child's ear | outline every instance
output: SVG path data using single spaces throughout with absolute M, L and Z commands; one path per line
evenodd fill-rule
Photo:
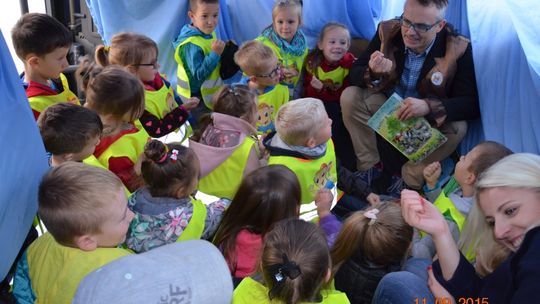
M 129 65 L 128 67 L 127 65 L 127 70 L 132 74 L 136 75 L 137 73 L 137 68 L 135 66 Z
M 311 137 L 307 140 L 306 145 L 309 148 L 313 148 L 317 145 L 316 144 L 315 138 Z
M 468 172 L 468 174 L 465 181 L 468 185 L 473 185 L 476 181 L 476 174 L 472 173 L 473 172 Z
M 257 77 L 255 76 L 249 76 L 249 82 L 256 83 L 257 83 Z
M 28 55 L 27 54 L 26 60 L 27 64 L 31 66 L 35 66 L 39 64 L 39 60 L 40 60 L 38 56 L 32 53 Z
M 190 10 L 188 12 L 188 17 L 192 20 L 193 20 L 195 16 L 193 12 Z
M 325 283 L 327 283 L 331 280 L 332 272 L 330 266 L 327 270 L 327 272 L 325 278 Z
M 317 43 L 317 48 L 321 51 L 323 51 L 323 48 L 321 44 L 322 44 L 319 40 Z
M 96 250 L 98 246 L 97 241 L 94 236 L 89 234 L 84 234 L 86 235 L 78 236 L 75 239 L 75 245 L 80 249 L 84 251 L 91 251 Z

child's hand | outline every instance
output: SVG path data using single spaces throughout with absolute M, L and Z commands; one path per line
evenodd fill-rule
M 322 218 L 326 216 L 330 213 L 330 211 L 332 204 L 333 199 L 333 195 L 330 189 L 324 188 L 322 188 L 316 193 L 315 198 L 315 203 L 317 207 L 317 211 L 319 218 Z
M 434 189 L 441 174 L 441 166 L 439 162 L 433 162 L 424 168 L 423 173 L 424 178 L 429 189 Z
M 225 42 L 221 40 L 213 40 L 211 44 L 211 50 L 220 55 L 222 54 L 225 47 Z
M 311 81 L 310 84 L 312 87 L 318 91 L 321 91 L 323 88 L 323 84 L 319 79 L 314 76 L 313 76 Z
M 390 72 L 393 64 L 391 60 L 387 58 L 385 58 L 383 53 L 379 51 L 375 51 L 375 52 L 371 54 L 370 59 L 368 64 L 370 69 L 373 73 L 380 74 L 386 74 Z
M 370 205 L 374 205 L 375 204 L 380 203 L 380 199 L 379 195 L 378 195 L 374 193 L 370 193 L 366 198 L 366 199 Z
M 286 82 L 291 82 L 292 78 L 298 76 L 299 74 L 298 70 L 294 69 L 296 68 L 290 67 L 292 68 L 282 68 L 282 74 L 285 81 Z
M 189 111 L 197 107 L 200 101 L 199 98 L 195 97 L 190 97 L 183 105 L 186 111 Z

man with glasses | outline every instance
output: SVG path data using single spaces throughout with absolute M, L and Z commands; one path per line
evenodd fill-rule
M 378 175 L 382 167 L 381 156 L 383 161 L 394 162 L 398 152 L 384 144 L 385 150 L 380 157 L 374 132 L 367 124 L 368 119 L 376 112 L 392 93 L 397 93 L 405 99 L 398 113 L 398 118 L 402 120 L 418 117 L 424 117 L 447 137 L 448 141 L 417 165 L 407 161 L 401 168 L 401 175 L 408 186 L 415 189 L 420 189 L 424 182 L 422 171 L 429 163 L 442 160 L 452 154 L 465 135 L 467 127 L 466 120 L 472 120 L 479 117 L 478 97 L 470 42 L 465 38 L 456 34 L 444 18 L 448 0 L 406 0 L 402 17 L 380 23 L 376 34 L 367 48 L 351 68 L 350 75 L 351 86 L 345 90 L 341 96 L 341 104 L 344 122 L 351 135 L 357 159 L 358 170 L 371 182 L 371 177 Z

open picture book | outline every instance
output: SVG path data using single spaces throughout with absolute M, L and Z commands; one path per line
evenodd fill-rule
M 427 120 L 422 117 L 414 118 L 402 121 L 397 118 L 396 113 L 402 105 L 403 100 L 398 94 L 394 93 L 368 121 L 368 125 L 384 138 L 403 154 L 410 160 L 416 163 L 421 161 L 439 147 L 446 142 L 447 138 L 438 130 L 430 126 Z

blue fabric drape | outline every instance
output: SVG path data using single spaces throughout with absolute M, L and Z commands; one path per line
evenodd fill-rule
M 3 35 L 0 36 L 0 137 L 3 143 L 0 152 L 0 220 L 0 279 L 4 278 L 15 258 L 30 228 L 37 209 L 37 192 L 39 181 L 47 168 L 47 163 L 45 150 L 16 69 Z
M 540 80 L 540 1 L 512 0 L 455 0 L 448 3 L 447 18 L 461 34 L 471 38 L 483 120 L 471 122 L 468 133 L 461 146 L 462 153 L 468 152 L 478 141 L 485 139 L 495 140 L 505 144 L 517 152 L 540 152 L 539 142 L 540 134 L 539 122 L 532 117 L 539 114 Z M 157 41 L 160 48 L 159 60 L 163 71 L 174 81 L 176 67 L 170 42 L 187 21 L 187 0 L 165 0 L 111 1 L 101 0 L 87 0 L 98 29 L 107 42 L 115 32 L 126 30 L 138 31 L 147 35 Z M 328 21 L 338 21 L 348 26 L 353 37 L 371 39 L 379 21 L 399 16 L 403 10 L 404 0 L 334 0 L 331 5 L 322 0 L 304 0 L 303 27 L 310 47 L 314 47 L 320 28 Z M 274 0 L 222 0 L 217 34 L 222 39 L 233 39 L 238 43 L 255 38 L 271 21 L 271 10 Z

